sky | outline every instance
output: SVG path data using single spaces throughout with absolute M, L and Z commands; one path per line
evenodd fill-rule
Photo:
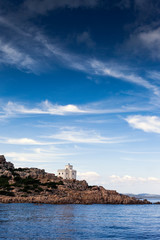
M 0 0 L 0 149 L 0 153 L 5 155 L 6 159 L 14 163 L 15 167 L 35 167 L 44 169 L 48 172 L 57 174 L 57 169 L 62 169 L 68 163 L 72 164 L 77 171 L 79 180 L 86 179 L 90 185 L 102 185 L 108 189 L 114 189 L 122 193 L 149 193 L 160 194 L 160 107 L 160 1 L 155 0 L 29 0 Z

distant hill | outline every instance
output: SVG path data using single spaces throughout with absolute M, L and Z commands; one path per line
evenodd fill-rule
M 131 197 L 134 197 L 140 199 L 150 199 L 154 198 L 155 200 L 155 198 L 160 199 L 160 195 L 156 194 L 153 194 L 144 193 L 140 194 L 125 194 Z

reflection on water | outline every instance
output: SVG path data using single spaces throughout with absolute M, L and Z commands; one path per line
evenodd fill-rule
M 71 240 L 78 239 L 139 239 L 160 239 L 159 218 L 160 220 L 160 205 L 93 205 L 50 205 L 20 204 L 0 204 L 0 239 L 4 239 L 13 240 L 22 239 L 26 240 L 31 239 L 43 240 L 58 239 L 58 240 L 65 239 Z

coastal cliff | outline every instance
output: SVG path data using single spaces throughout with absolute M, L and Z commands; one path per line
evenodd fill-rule
M 120 194 L 115 191 L 111 190 L 107 190 L 100 186 L 89 186 L 85 180 L 81 181 L 75 180 L 65 180 L 56 176 L 53 174 L 47 173 L 43 170 L 36 168 L 15 168 L 13 164 L 6 161 L 5 157 L 2 154 L 0 157 L 0 203 L 36 203 L 59 204 L 150 204 L 150 202 L 146 200 L 141 200 L 125 195 Z

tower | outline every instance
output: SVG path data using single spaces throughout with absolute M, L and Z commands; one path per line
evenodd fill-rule
M 71 165 L 68 163 L 69 164 L 65 166 L 65 169 L 59 169 L 58 172 L 58 177 L 62 177 L 64 179 L 76 179 L 76 170 L 73 169 L 73 165 Z

